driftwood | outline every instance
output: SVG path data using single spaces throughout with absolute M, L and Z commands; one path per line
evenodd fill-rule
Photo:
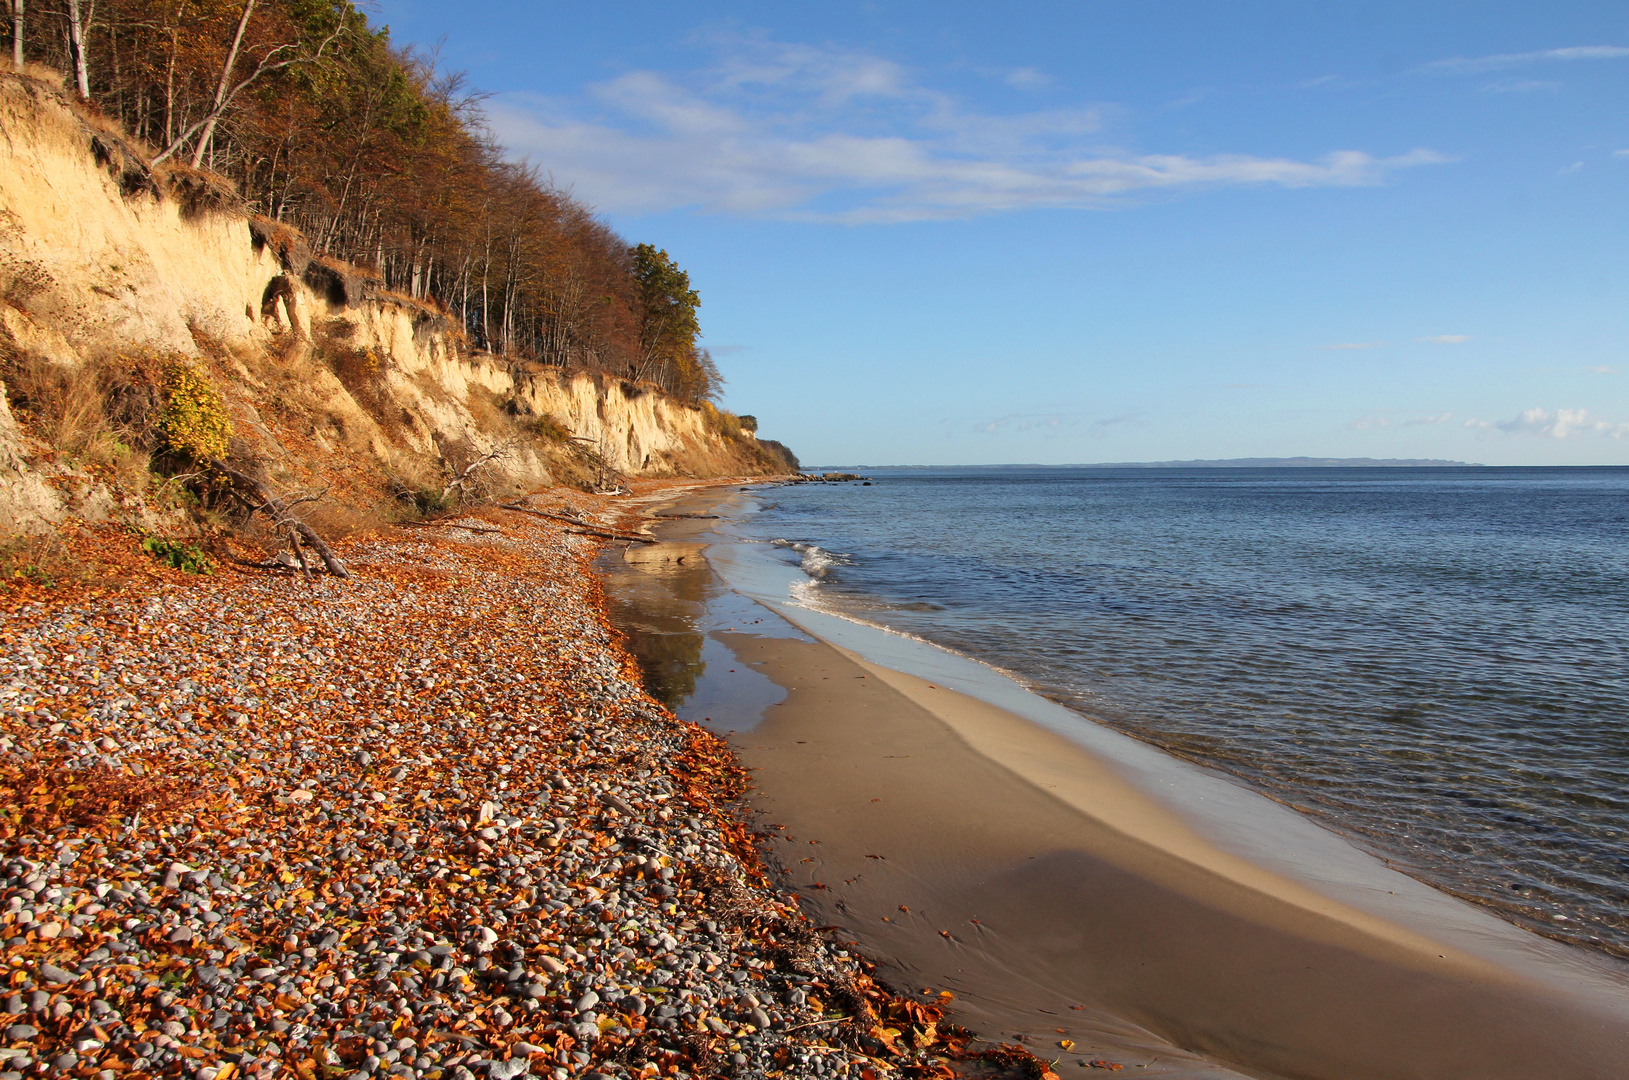
M 712 520 L 718 519 L 720 515 L 712 514 L 686 513 L 667 513 L 652 515 L 657 519 L 665 520 L 672 519 L 689 519 Z
M 259 511 L 271 518 L 276 529 L 286 531 L 295 557 L 303 571 L 308 571 L 303 545 L 310 547 L 322 561 L 329 574 L 348 580 L 352 575 L 324 540 L 309 525 L 290 512 L 292 507 L 302 502 L 313 501 L 314 495 L 295 498 L 273 496 L 264 485 L 252 477 L 229 466 L 219 459 L 210 458 L 209 467 L 231 481 L 229 490 L 249 507 L 251 512 Z
M 405 526 L 424 528 L 449 528 L 460 529 L 486 535 L 501 534 L 503 530 L 496 527 L 484 528 L 448 522 L 435 522 L 408 521 L 400 523 Z
M 655 538 L 603 529 L 576 518 L 537 510 L 515 504 L 502 504 L 499 508 L 552 520 L 560 521 L 578 527 L 567 531 L 575 535 L 586 535 L 602 538 L 650 544 L 658 543 Z

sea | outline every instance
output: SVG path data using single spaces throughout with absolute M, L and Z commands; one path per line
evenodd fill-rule
M 1401 870 L 1554 939 L 1629 958 L 1629 468 L 1000 468 L 862 468 L 868 482 L 811 483 L 756 490 L 731 532 L 789 569 L 786 602 L 927 641 L 995 667 L 1079 715 L 1227 776 L 1307 815 Z

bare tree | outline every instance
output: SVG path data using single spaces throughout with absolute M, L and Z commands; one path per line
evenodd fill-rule
M 20 74 L 24 68 L 24 0 L 12 0 L 13 28 L 14 39 L 13 48 L 13 61 L 15 69 Z
M 75 72 L 77 93 L 82 101 L 88 101 L 90 97 L 89 78 L 89 68 L 85 40 L 90 18 L 94 17 L 94 1 L 90 7 L 85 18 L 81 19 L 81 9 L 80 0 L 67 0 L 68 25 L 70 42 Z M 21 0 L 17 0 L 20 6 Z
M 343 22 L 310 53 L 304 53 L 296 43 L 286 43 L 275 46 L 262 57 L 248 76 L 234 84 L 232 78 L 247 29 L 258 0 L 245 0 L 241 17 L 221 71 L 212 105 L 206 115 L 173 139 L 170 145 L 154 158 L 152 164 L 158 164 L 175 155 L 195 134 L 198 138 L 189 163 L 195 168 L 200 166 L 213 138 L 217 124 L 238 94 L 266 74 L 303 62 L 314 62 L 343 34 Z

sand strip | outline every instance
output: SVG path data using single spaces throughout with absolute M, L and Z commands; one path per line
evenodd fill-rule
M 854 659 L 825 644 L 739 634 L 721 635 L 738 657 L 789 690 L 787 699 L 738 748 L 759 779 L 758 804 L 791 835 L 781 853 L 821 919 L 853 929 L 869 953 L 923 986 L 960 986 L 973 1025 L 1044 1032 L 1043 1008 L 1068 1018 L 1072 1005 L 1092 1003 L 1189 1049 L 1249 1070 L 1298 1077 L 1619 1077 L 1629 1056 L 1629 1035 L 1615 1018 L 1215 852 L 1203 853 L 1193 834 L 1111 778 L 1079 748 L 990 706 Z M 1013 766 L 1033 766 L 1045 788 Z

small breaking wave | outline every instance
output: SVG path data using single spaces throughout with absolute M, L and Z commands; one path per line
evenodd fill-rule
M 816 545 L 782 539 L 771 540 L 771 545 L 787 548 L 801 553 L 800 569 L 815 582 L 822 580 L 836 567 L 853 565 L 851 556 L 844 554 L 831 552 Z

